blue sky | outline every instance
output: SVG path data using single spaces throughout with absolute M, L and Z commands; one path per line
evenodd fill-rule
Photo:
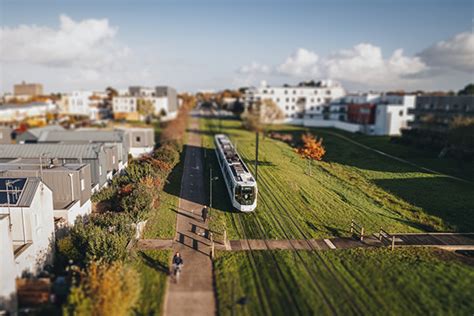
M 472 37 L 473 1 L 439 1 L 435 0 L 395 1 L 382 0 L 284 1 L 259 0 L 255 1 L 72 1 L 10 1 L 0 0 L 0 24 L 4 33 L 0 53 L 1 73 L 0 90 L 9 91 L 13 83 L 19 80 L 44 82 L 46 91 L 82 89 L 101 89 L 108 85 L 125 88 L 128 84 L 142 84 L 146 85 L 167 84 L 175 86 L 180 90 L 219 89 L 257 83 L 262 80 L 275 84 L 330 77 L 340 81 L 350 90 L 415 89 L 457 89 L 465 83 L 473 80 L 474 41 Z M 75 35 L 81 44 L 76 55 L 67 39 L 64 44 L 57 43 L 65 38 L 73 40 Z M 81 22 L 106 19 L 106 26 Z M 397 49 L 404 49 L 400 56 L 391 58 Z M 65 26 L 61 28 L 60 15 L 66 16 Z M 92 40 L 83 38 L 93 34 L 97 37 Z M 54 60 L 56 54 L 61 61 L 59 65 Z M 22 31 L 19 25 L 25 25 L 28 29 Z M 34 39 L 41 39 L 41 47 Z M 25 52 L 19 57 L 17 51 Z

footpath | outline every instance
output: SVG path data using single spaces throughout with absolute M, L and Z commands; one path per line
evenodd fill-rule
M 179 210 L 177 215 L 176 236 L 174 241 L 155 241 L 158 245 L 157 249 L 170 248 L 181 253 L 184 263 L 178 284 L 169 277 L 167 293 L 165 298 L 164 315 L 174 316 L 207 315 L 214 315 L 216 311 L 216 304 L 213 285 L 213 275 L 209 241 L 201 235 L 207 228 L 200 219 L 201 213 L 205 200 L 201 138 L 199 134 L 194 132 L 189 132 L 187 143 L 185 147 L 185 157 L 184 168 L 180 191 Z M 197 119 L 191 119 L 190 130 L 199 131 L 199 125 Z M 138 247 L 142 247 L 146 240 L 140 243 Z

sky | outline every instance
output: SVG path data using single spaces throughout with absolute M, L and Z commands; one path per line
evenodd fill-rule
M 106 87 L 125 88 L 131 85 L 170 85 L 181 91 L 215 90 L 260 84 L 264 80 L 271 85 L 295 84 L 301 81 L 331 79 L 339 81 L 348 91 L 416 90 L 458 90 L 470 82 L 474 82 L 474 0 L 334 0 L 328 1 L 238 0 L 176 0 L 172 1 L 72 0 L 0 0 L 0 92 L 11 92 L 13 84 L 23 81 L 43 83 L 46 92 L 64 92 L 87 89 L 102 90 Z

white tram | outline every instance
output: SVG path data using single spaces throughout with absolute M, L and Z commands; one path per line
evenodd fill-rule
M 216 153 L 232 204 L 235 208 L 243 212 L 251 212 L 256 208 L 257 200 L 257 185 L 253 176 L 249 171 L 247 167 L 242 160 L 227 136 L 222 134 L 217 134 L 214 138 Z

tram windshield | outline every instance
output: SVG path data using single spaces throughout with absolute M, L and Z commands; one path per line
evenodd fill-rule
M 235 198 L 238 203 L 242 205 L 251 205 L 254 203 L 255 197 L 255 187 L 249 186 L 236 186 L 235 191 Z

